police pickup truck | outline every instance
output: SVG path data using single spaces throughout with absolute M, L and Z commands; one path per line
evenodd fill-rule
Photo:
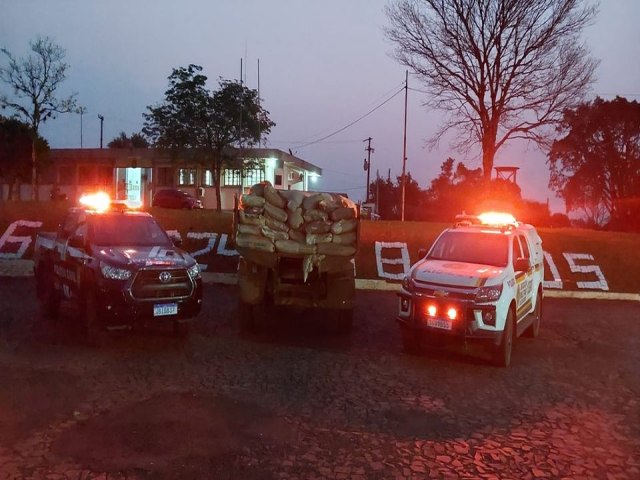
M 422 259 L 415 264 L 403 280 L 399 298 L 399 312 L 396 320 L 401 325 L 404 349 L 410 352 L 417 350 L 423 342 L 438 346 L 450 343 L 463 343 L 480 342 L 489 348 L 496 364 L 506 367 L 511 363 L 513 340 L 523 334 L 534 338 L 538 335 L 542 314 L 543 282 L 543 255 L 541 239 L 533 226 L 516 222 L 512 215 L 491 213 L 476 216 L 458 216 L 456 225 L 442 232 L 426 254 L 420 251 Z
M 176 335 L 183 336 L 188 333 L 188 322 L 194 319 L 200 311 L 202 299 L 202 281 L 198 265 L 192 257 L 175 246 L 167 234 L 149 213 L 127 209 L 126 205 L 110 203 L 107 196 L 95 194 L 81 198 L 82 207 L 71 208 L 56 232 L 40 233 L 37 238 L 34 253 L 34 268 L 37 295 L 43 312 L 49 316 L 57 316 L 62 300 L 77 305 L 89 343 L 95 344 L 104 343 L 110 330 L 127 329 L 149 323 L 170 323 Z

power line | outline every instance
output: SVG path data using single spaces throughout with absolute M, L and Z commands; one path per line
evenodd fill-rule
M 327 135 L 316 140 L 298 145 L 294 145 L 293 148 L 298 148 L 298 149 L 318 143 L 319 143 L 333 136 L 338 134 L 357 123 L 368 116 L 372 113 L 380 108 L 394 98 L 404 90 L 404 87 L 403 87 L 386 100 L 355 120 L 343 127 Z

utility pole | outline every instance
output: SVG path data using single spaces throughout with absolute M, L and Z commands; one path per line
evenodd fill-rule
M 377 170 L 376 173 L 376 196 L 375 211 L 376 215 L 379 215 L 379 195 L 380 181 L 379 170 Z
M 405 221 L 405 203 L 406 167 L 406 162 L 407 158 L 406 151 L 407 127 L 407 114 L 408 92 L 408 70 L 406 70 L 405 83 L 405 99 L 404 122 L 404 128 L 403 151 L 403 156 L 401 186 L 401 221 Z
M 76 111 L 80 116 L 81 118 L 81 129 L 80 134 L 81 132 L 80 139 L 80 147 L 82 150 L 83 146 L 83 116 L 87 111 L 86 107 L 83 106 L 79 106 Z
M 370 162 L 371 158 L 371 154 L 375 151 L 371 146 L 372 137 L 368 137 L 367 139 L 363 140 L 363 142 L 369 142 L 365 150 L 367 153 L 367 158 L 364 163 L 364 168 L 367 173 L 366 194 L 366 198 L 365 203 L 369 203 L 370 174 L 371 166 Z
M 104 148 L 103 147 L 103 128 L 104 116 L 100 114 L 98 114 L 98 118 L 100 119 L 100 149 Z

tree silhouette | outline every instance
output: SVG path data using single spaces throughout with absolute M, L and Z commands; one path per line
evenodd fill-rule
M 64 99 L 58 99 L 55 95 L 56 90 L 65 79 L 69 65 L 64 62 L 65 50 L 56 44 L 48 37 L 42 38 L 38 37 L 35 41 L 29 43 L 32 54 L 26 58 L 16 59 L 6 48 L 0 50 L 8 58 L 8 65 L 0 67 L 0 80 L 12 88 L 15 98 L 10 98 L 6 95 L 0 95 L 0 106 L 11 109 L 31 127 L 32 140 L 31 159 L 31 184 L 31 200 L 37 199 L 37 141 L 40 124 L 51 118 L 55 118 L 56 114 L 71 112 L 75 106 L 74 94 Z
M 386 31 L 387 36 L 395 45 L 395 58 L 414 72 L 425 85 L 428 96 L 426 105 L 448 112 L 448 119 L 432 139 L 435 144 L 451 128 L 457 132 L 454 146 L 465 151 L 477 144 L 481 146 L 483 175 L 487 181 L 491 177 L 495 154 L 509 139 L 524 138 L 546 145 L 548 128 L 557 124 L 564 110 L 579 103 L 590 84 L 597 62 L 591 59 L 578 39 L 581 32 L 592 20 L 596 12 L 595 6 L 582 6 L 582 0 L 398 0 L 386 9 L 390 24 Z

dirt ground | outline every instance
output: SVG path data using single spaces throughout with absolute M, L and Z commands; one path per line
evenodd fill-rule
M 483 357 L 454 352 L 428 352 L 414 357 L 402 353 L 398 328 L 394 321 L 397 298 L 391 293 L 358 292 L 354 332 L 346 337 L 325 333 L 321 315 L 300 314 L 277 319 L 264 330 L 252 336 L 239 335 L 235 323 L 236 290 L 229 286 L 206 285 L 204 309 L 189 340 L 174 339 L 166 329 L 122 334 L 106 347 L 98 350 L 84 345 L 74 310 L 65 309 L 56 323 L 39 316 L 32 278 L 0 278 L 0 479 L 183 479 L 250 479 L 526 478 L 640 478 L 640 303 L 546 299 L 543 325 L 539 339 L 518 339 L 511 369 L 494 368 Z

